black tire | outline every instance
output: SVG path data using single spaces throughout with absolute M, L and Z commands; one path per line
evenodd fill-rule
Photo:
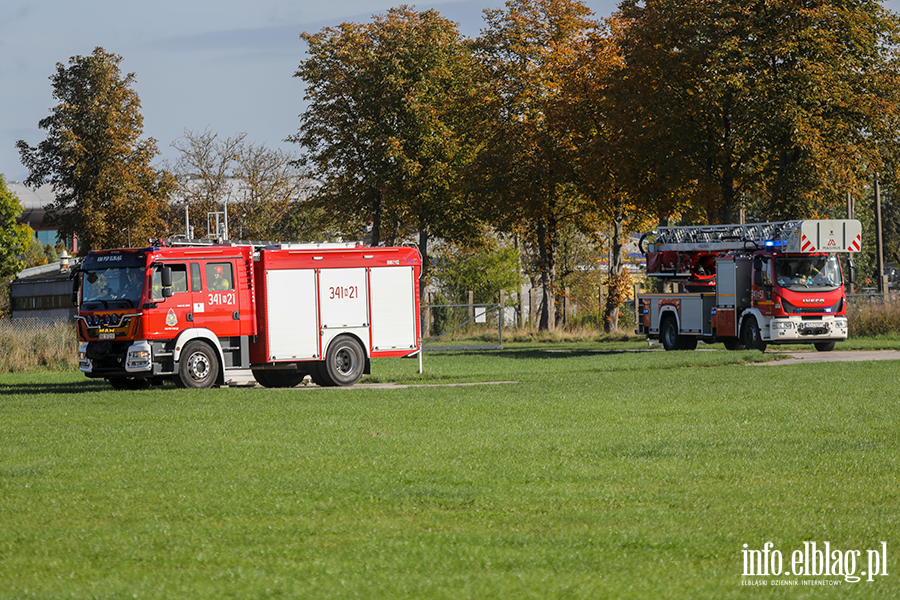
M 207 343 L 194 339 L 186 344 L 180 355 L 178 373 L 175 378 L 175 382 L 184 388 L 209 388 L 217 383 L 219 372 L 219 362 L 215 351 Z
M 660 329 L 660 339 L 664 347 L 667 351 L 674 350 L 695 350 L 698 344 L 698 338 L 694 336 L 679 335 L 676 320 L 672 317 L 667 317 L 663 322 Z
M 826 341 L 824 342 L 816 342 L 814 345 L 817 351 L 822 352 L 829 352 L 834 350 L 836 342 L 834 341 Z
M 365 353 L 363 347 L 357 339 L 348 335 L 341 335 L 331 342 L 327 350 L 324 368 L 320 373 L 325 381 L 326 385 L 337 386 L 352 386 L 360 380 L 365 370 Z
M 751 316 L 747 319 L 742 327 L 742 333 L 741 338 L 746 349 L 757 350 L 765 352 L 768 344 L 761 339 L 761 334 L 759 326 L 755 318 Z
M 301 383 L 306 376 L 306 372 L 299 372 L 295 370 L 272 370 L 268 371 L 261 370 L 253 372 L 254 377 L 259 384 L 267 388 L 291 388 Z
M 316 363 L 311 363 L 308 368 L 309 374 L 313 382 L 318 386 L 322 387 L 334 385 L 323 375 L 324 371 L 324 362 L 318 362 Z
M 696 336 L 679 336 L 679 350 L 696 350 L 699 340 Z
M 731 338 L 723 341 L 724 346 L 726 350 L 733 351 L 744 350 L 744 344 L 739 340 L 735 338 Z
M 115 390 L 144 390 L 150 388 L 150 380 L 145 378 L 111 378 L 107 380 Z
M 665 350 L 668 351 L 679 350 L 679 338 L 676 320 L 671 317 L 666 317 L 661 324 L 659 338 Z

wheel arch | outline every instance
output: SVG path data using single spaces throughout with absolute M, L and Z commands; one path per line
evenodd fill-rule
M 367 336 L 359 336 L 356 332 L 348 330 L 336 330 L 325 340 L 323 340 L 321 362 L 324 362 L 325 358 L 328 354 L 329 348 L 334 341 L 340 337 L 345 336 L 353 338 L 359 343 L 363 350 L 364 356 L 364 374 L 371 374 L 371 354 Z M 368 328 L 365 332 L 368 333 Z
M 764 341 L 768 342 L 770 338 L 769 331 L 769 321 L 772 317 L 766 317 L 760 312 L 758 308 L 747 308 L 741 315 L 738 326 L 739 336 L 743 329 L 744 325 L 747 319 L 752 316 L 755 320 L 760 331 L 760 338 Z
M 173 351 L 173 359 L 176 372 L 177 372 L 182 350 L 188 342 L 195 340 L 200 340 L 209 344 L 216 353 L 216 357 L 219 363 L 219 371 L 216 383 L 220 385 L 224 383 L 224 354 L 217 337 L 211 330 L 203 328 L 193 328 L 182 331 L 176 339 Z
M 672 318 L 675 320 L 676 329 L 680 332 L 680 318 L 678 312 L 674 306 L 668 305 L 663 307 L 659 310 L 658 325 L 657 329 L 659 332 L 665 319 Z

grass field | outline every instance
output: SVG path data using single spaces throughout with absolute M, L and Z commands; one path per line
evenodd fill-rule
M 0 375 L 0 598 L 891 598 L 898 590 L 900 527 L 900 434 L 897 362 L 759 366 L 746 364 L 768 358 L 757 352 L 597 352 L 584 347 L 523 345 L 499 352 L 428 354 L 425 375 L 417 376 L 415 360 L 375 360 L 371 381 L 408 383 L 414 387 L 274 390 L 238 388 L 191 391 L 168 387 L 121 393 L 75 374 Z M 841 577 L 744 577 L 743 551 L 772 542 L 790 569 L 791 553 L 810 541 L 862 552 L 855 573 L 866 570 L 866 551 L 887 542 L 887 575 L 852 583 Z M 836 580 L 841 585 L 774 587 L 773 582 Z

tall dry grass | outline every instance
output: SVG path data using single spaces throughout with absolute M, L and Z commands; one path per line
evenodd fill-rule
M 873 336 L 895 334 L 900 333 L 900 295 L 874 296 L 856 298 L 849 303 L 847 313 L 849 328 L 854 337 L 863 336 Z
M 49 323 L 36 320 L 16 320 L 0 319 L 0 373 L 28 372 L 44 370 L 68 370 L 77 369 L 77 354 L 78 344 L 74 324 L 61 322 Z

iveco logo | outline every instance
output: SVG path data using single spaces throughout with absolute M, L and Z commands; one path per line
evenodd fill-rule
M 805 304 L 824 304 L 826 300 L 822 299 L 804 299 L 801 301 Z

